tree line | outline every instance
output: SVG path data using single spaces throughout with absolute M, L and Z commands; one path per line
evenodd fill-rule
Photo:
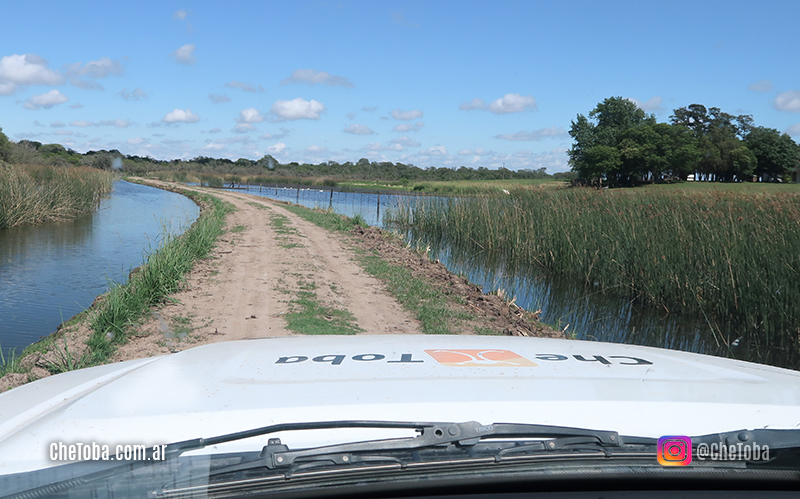
M 257 160 L 242 158 L 236 160 L 201 156 L 191 159 L 159 160 L 154 158 L 123 154 L 117 150 L 103 150 L 80 153 L 59 144 L 44 144 L 32 140 L 9 141 L 0 128 L 0 160 L 15 164 L 30 164 L 64 166 L 88 166 L 103 169 L 111 169 L 115 158 L 122 158 L 122 172 L 138 175 L 159 171 L 180 171 L 202 173 L 249 175 L 271 175 L 287 177 L 326 177 L 342 180 L 368 180 L 404 183 L 424 181 L 571 178 L 571 173 L 551 175 L 545 172 L 545 168 L 513 170 L 502 167 L 498 169 L 462 167 L 457 168 L 435 167 L 421 168 L 411 164 L 371 161 L 363 157 L 356 162 L 345 162 L 327 161 L 315 164 L 293 162 L 281 163 L 269 154 Z
M 622 97 L 611 97 L 598 104 L 587 116 L 579 114 L 571 124 L 570 135 L 575 141 L 568 153 L 570 166 L 580 179 L 613 185 L 634 185 L 640 183 L 675 179 L 686 180 L 691 174 L 698 180 L 731 182 L 740 181 L 781 181 L 798 168 L 800 157 L 800 146 L 788 135 L 773 129 L 754 125 L 752 115 L 731 115 L 717 108 L 694 104 L 674 110 L 669 123 L 657 123 L 654 114 L 647 114 L 634 103 Z

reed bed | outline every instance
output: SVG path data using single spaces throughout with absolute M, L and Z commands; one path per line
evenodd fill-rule
M 736 335 L 728 337 L 721 333 L 719 340 L 727 346 L 738 340 L 744 359 L 800 368 L 800 195 L 797 191 L 763 194 L 717 191 L 601 191 L 590 189 L 542 189 L 513 191 L 508 195 L 477 198 L 421 199 L 398 207 L 387 214 L 387 220 L 411 231 L 413 237 L 463 247 L 474 253 L 499 256 L 514 262 L 541 267 L 549 272 L 580 277 L 589 286 L 626 294 L 668 312 L 689 312 L 705 318 L 711 325 L 724 323 L 736 325 Z
M 103 195 L 111 191 L 115 175 L 111 172 L 85 167 L 19 166 L 0 165 L 0 229 L 58 221 L 68 221 L 93 210 L 99 205 Z

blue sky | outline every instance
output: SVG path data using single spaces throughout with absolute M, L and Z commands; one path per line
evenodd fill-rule
M 0 45 L 0 126 L 11 139 L 61 143 L 76 150 L 119 149 L 122 153 L 168 159 L 202 156 L 257 159 L 268 153 L 283 162 L 355 161 L 361 158 L 429 166 L 544 168 L 550 173 L 567 170 L 568 128 L 578 113 L 586 114 L 607 96 L 631 98 L 665 122 L 674 108 L 698 103 L 734 114 L 753 114 L 756 124 L 778 129 L 800 140 L 800 71 L 797 30 L 800 2 L 701 2 L 361 1 L 346 0 L 233 2 L 78 2 L 4 3 Z

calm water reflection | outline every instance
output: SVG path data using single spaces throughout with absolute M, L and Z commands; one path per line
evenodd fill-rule
M 109 281 L 122 281 L 131 269 L 143 263 L 143 252 L 157 248 L 165 227 L 171 233 L 180 233 L 198 217 L 199 209 L 191 200 L 175 193 L 121 181 L 115 184 L 113 194 L 102 202 L 99 210 L 73 222 L 0 230 L 0 344 L 6 353 L 15 346 L 18 353 L 26 346 L 53 332 L 60 323 L 89 306 L 96 296 L 106 291 Z

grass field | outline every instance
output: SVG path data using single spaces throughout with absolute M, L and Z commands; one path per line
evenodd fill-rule
M 591 286 L 632 296 L 670 313 L 682 311 L 705 315 L 711 321 L 736 323 L 750 359 L 796 367 L 800 365 L 800 191 L 800 185 L 686 183 L 675 185 L 658 185 L 632 189 L 513 189 L 510 195 L 425 200 L 404 206 L 389 214 L 391 221 L 411 230 L 414 237 L 468 248 L 471 252 L 502 257 L 560 274 L 578 276 Z

